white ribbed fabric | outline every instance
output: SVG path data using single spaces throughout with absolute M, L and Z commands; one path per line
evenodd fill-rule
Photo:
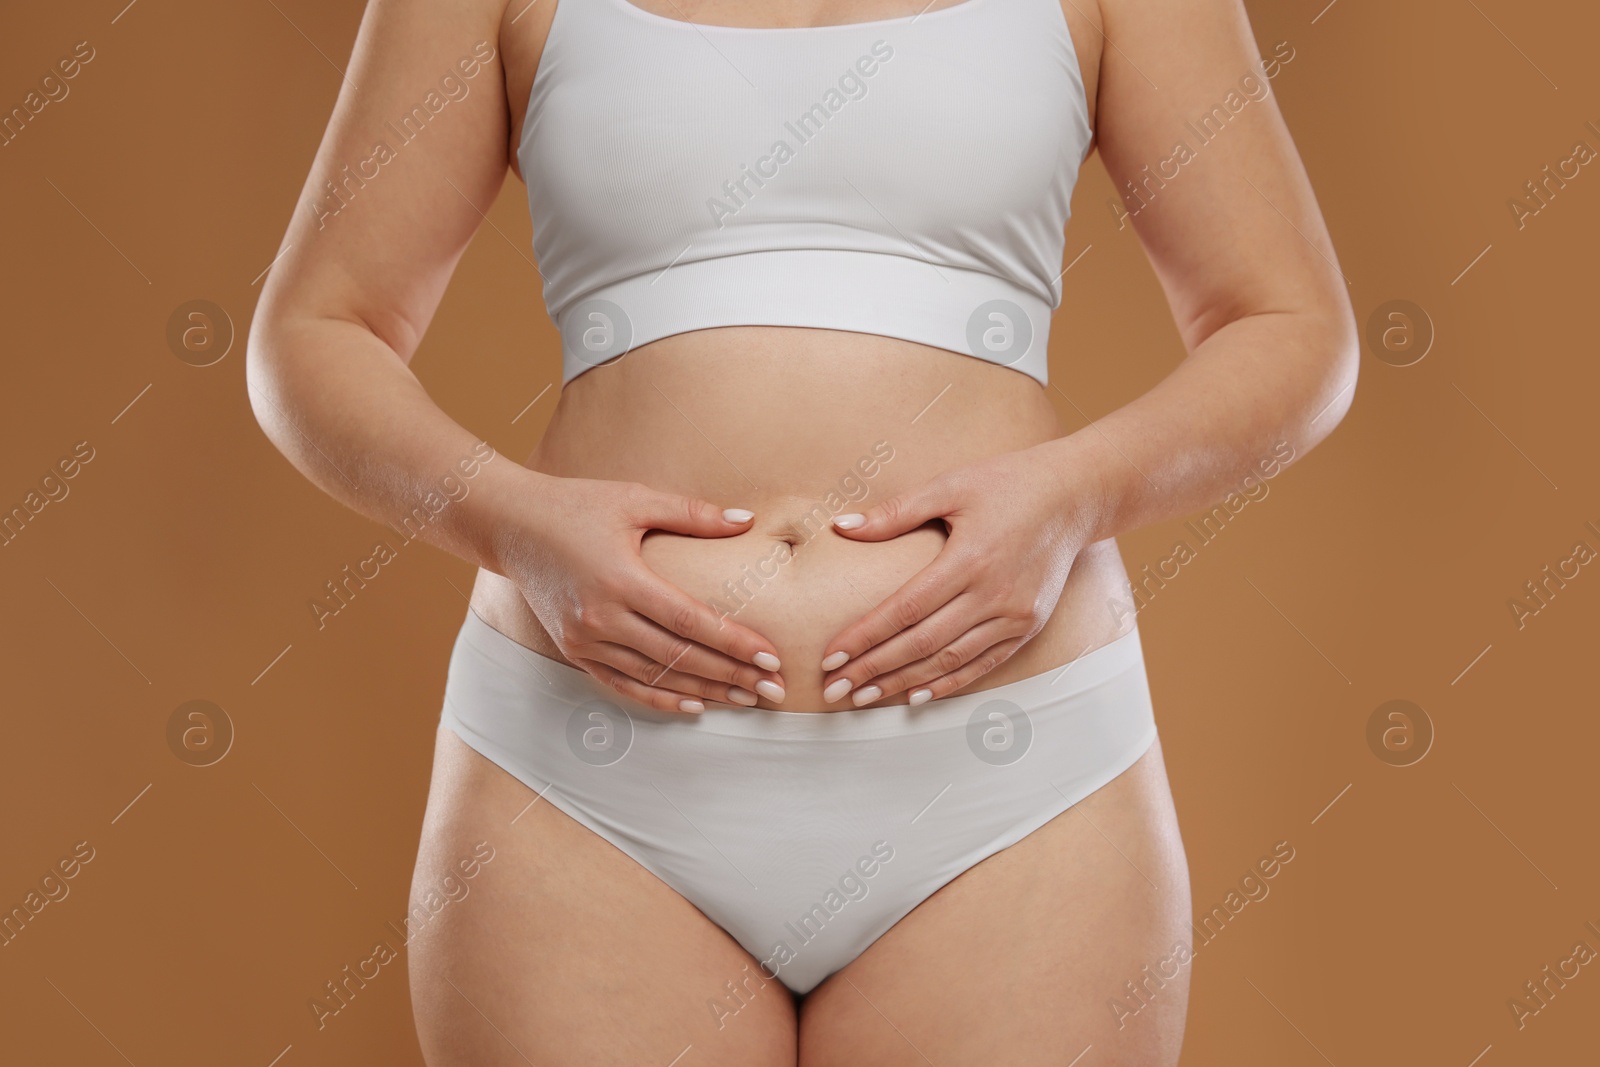
M 521 646 L 469 610 L 453 650 L 440 720 L 464 742 L 653 873 L 731 935 L 757 959 L 763 975 L 803 994 L 855 958 L 928 896 L 972 866 L 1025 837 L 1126 770 L 1152 745 L 1157 732 L 1137 628 L 1061 668 L 983 691 L 910 705 L 813 713 L 713 707 L 696 716 L 665 714 L 626 699 L 585 673 Z
M 1070 197 L 1091 139 L 1084 92 L 1072 39 L 1057 0 L 974 0 L 904 18 L 820 27 L 765 29 L 690 24 L 651 14 L 624 0 L 559 0 L 533 85 L 519 148 L 548 313 L 563 334 L 563 380 L 660 337 L 720 325 L 766 325 L 826 328 L 899 337 L 1004 364 L 1046 382 L 1049 317 L 1057 306 Z

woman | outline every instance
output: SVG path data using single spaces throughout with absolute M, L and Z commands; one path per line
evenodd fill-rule
M 1208 506 L 1315 446 L 1350 405 L 1357 361 L 1354 322 L 1328 238 L 1237 0 L 933 0 L 783 0 L 381 0 L 369 6 L 340 99 L 252 327 L 251 402 L 269 436 L 309 478 L 354 509 L 409 528 L 481 567 L 452 663 L 412 895 L 430 922 L 410 943 L 413 1004 L 429 1064 L 545 1063 L 1176 1063 L 1187 998 L 1188 881 L 1115 534 Z M 563 334 L 563 391 L 544 438 L 525 466 L 495 455 L 437 408 L 405 366 L 509 165 L 527 182 L 547 308 Z M 1066 436 L 1049 398 L 1045 344 L 1065 262 L 1063 229 L 1079 165 L 1097 145 L 1164 288 L 1190 356 L 1155 389 Z M 468 902 L 428 910 L 439 886 L 481 856 Z

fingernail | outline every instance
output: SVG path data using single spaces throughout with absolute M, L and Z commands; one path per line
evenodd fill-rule
M 825 671 L 830 671 L 836 669 L 849 660 L 849 653 L 842 651 L 837 651 L 830 654 L 821 661 L 821 668 Z
M 755 683 L 758 692 L 775 702 L 782 702 L 785 697 L 785 690 L 780 686 L 769 680 L 762 680 Z
M 928 688 L 921 688 L 912 692 L 909 697 L 909 705 L 916 706 L 926 702 L 933 696 L 932 690 Z
M 855 692 L 851 698 L 856 707 L 860 707 L 882 696 L 882 689 L 875 685 L 868 685 Z
M 729 691 L 729 697 L 730 701 L 746 706 L 753 706 L 757 704 L 758 700 L 756 694 L 738 687 L 731 687 Z
M 826 702 L 831 703 L 838 701 L 851 689 L 853 683 L 848 679 L 839 679 L 827 687 L 823 694 Z
M 846 530 L 855 529 L 863 525 L 865 521 L 864 515 L 857 513 L 849 513 L 836 516 L 833 520 L 834 526 Z
M 743 523 L 753 519 L 753 512 L 748 510 L 734 508 L 723 510 L 723 516 L 726 521 L 733 523 Z
M 687 698 L 680 701 L 678 706 L 680 711 L 687 712 L 702 712 L 704 709 L 704 705 L 701 701 Z
M 762 651 L 756 653 L 752 658 L 755 665 L 767 670 L 777 672 L 780 668 L 781 664 L 778 658 L 769 652 Z

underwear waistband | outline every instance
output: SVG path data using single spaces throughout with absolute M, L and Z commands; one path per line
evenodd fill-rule
M 933 731 L 965 729 L 974 711 L 985 704 L 1002 701 L 1028 713 L 1071 703 L 1073 698 L 1145 666 L 1137 627 L 1059 667 L 989 689 L 932 700 L 915 708 L 905 703 L 872 708 L 817 712 L 711 707 L 694 716 L 656 711 L 611 689 L 586 672 L 537 653 L 492 627 L 470 607 L 457 642 L 500 669 L 502 678 L 518 690 L 517 696 L 575 706 L 590 701 L 603 701 L 623 710 L 635 721 L 684 724 L 711 734 L 810 741 L 851 740 Z

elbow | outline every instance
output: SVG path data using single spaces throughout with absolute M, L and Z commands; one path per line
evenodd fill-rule
M 280 452 L 284 451 L 284 438 L 290 427 L 286 410 L 287 396 L 283 387 L 287 374 L 285 347 L 281 342 L 280 331 L 270 316 L 258 315 L 252 322 L 245 353 L 245 378 L 249 405 L 257 423 L 268 438 Z
M 1295 435 L 1304 441 L 1303 451 L 1308 451 L 1323 440 L 1341 423 L 1353 404 L 1359 371 L 1360 355 L 1359 333 L 1349 301 L 1341 295 L 1334 305 L 1316 316 L 1309 332 L 1310 371 L 1306 376 L 1305 390 L 1293 413 Z
M 1362 364 L 1362 339 L 1355 323 L 1355 317 L 1346 298 L 1332 314 L 1323 334 L 1326 356 L 1323 362 L 1323 371 L 1312 401 L 1315 407 L 1310 416 L 1308 429 L 1326 436 L 1342 421 L 1355 401 L 1355 386 Z
M 272 389 L 278 372 L 274 364 L 274 351 L 270 341 L 270 329 L 265 323 L 264 317 L 258 316 L 252 323 L 245 351 L 245 380 L 250 407 L 257 422 L 270 438 L 272 434 L 272 407 L 266 392 Z

